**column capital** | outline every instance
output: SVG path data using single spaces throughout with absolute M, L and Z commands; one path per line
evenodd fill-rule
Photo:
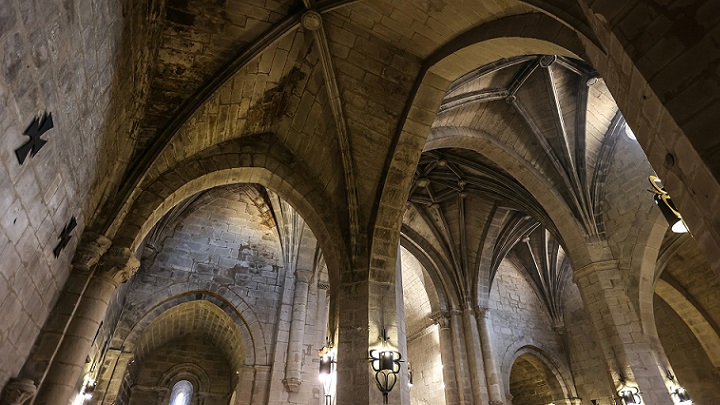
M 302 282 L 308 284 L 310 279 L 312 278 L 313 272 L 310 270 L 301 269 L 297 269 L 294 273 L 297 282 Z
M 296 392 L 300 389 L 299 388 L 302 383 L 301 379 L 297 378 L 289 377 L 291 378 L 286 378 L 282 380 L 282 381 L 286 388 L 289 392 Z
M 587 277 L 599 271 L 617 270 L 618 266 L 618 262 L 615 260 L 607 260 L 603 261 L 599 261 L 590 263 L 578 269 L 573 272 L 573 282 L 577 284 L 580 279 Z
M 490 313 L 490 309 L 487 307 L 480 306 L 476 306 L 474 309 L 476 317 L 479 321 L 488 318 Z
M 102 256 L 106 253 L 111 245 L 111 240 L 103 235 L 87 231 L 82 234 L 80 243 L 77 248 L 72 261 L 73 268 L 83 272 L 89 272 L 93 266 L 97 264 Z
M 438 325 L 439 329 L 449 329 L 450 327 L 450 314 L 446 312 L 437 312 L 431 315 L 430 316 L 430 317 L 433 322 L 434 323 Z
M 13 378 L 8 381 L 3 390 L 0 399 L 0 405 L 22 405 L 24 404 L 35 395 L 37 388 L 35 385 L 33 380 L 21 378 Z
M 124 283 L 132 277 L 140 267 L 140 262 L 129 248 L 121 248 L 110 248 L 102 257 L 99 264 L 98 272 L 98 276 L 108 278 L 116 284 Z

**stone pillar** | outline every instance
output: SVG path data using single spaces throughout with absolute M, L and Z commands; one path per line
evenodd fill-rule
M 453 345 L 453 350 L 455 354 L 455 374 L 457 378 L 460 401 L 461 404 L 469 405 L 473 403 L 472 388 L 470 381 L 470 370 L 467 359 L 468 357 L 465 347 L 465 342 L 463 338 L 464 332 L 462 322 L 462 311 L 454 309 L 450 311 L 450 330 L 452 331 Z
M 328 297 L 329 291 L 329 284 L 326 282 L 318 282 L 317 285 L 317 321 L 316 329 L 318 334 L 316 340 L 319 345 L 317 347 L 319 348 L 323 346 L 328 338 L 333 339 L 329 334 L 328 320 L 329 314 L 329 301 Z
M 475 313 L 479 330 L 481 348 L 484 361 L 487 382 L 489 401 L 489 405 L 503 405 L 505 396 L 504 391 L 503 382 L 496 364 L 494 351 L 490 332 L 489 308 L 477 307 Z
M 128 248 L 112 249 L 104 255 L 96 268 L 91 274 L 87 286 L 82 293 L 76 309 L 71 317 L 56 354 L 48 368 L 45 378 L 39 386 L 37 396 L 32 404 L 43 405 L 65 404 L 71 401 L 83 372 L 86 357 L 89 351 L 94 337 L 105 316 L 108 305 L 119 283 L 126 282 L 139 267 L 139 262 Z M 77 288 L 70 285 L 65 288 Z
M 93 271 L 102 255 L 106 253 L 111 243 L 106 237 L 89 232 L 84 232 L 73 258 L 70 274 L 56 303 L 38 336 L 32 350 L 18 376 L 18 380 L 31 380 L 37 387 L 41 387 L 60 350 L 71 322 L 77 311 L 82 297 L 88 286 Z M 9 383 L 5 388 L 15 392 L 19 386 L 11 387 Z M 30 394 L 31 398 L 37 390 L 33 390 Z
M 404 360 L 401 364 L 400 373 L 396 389 L 400 389 L 400 404 L 405 405 L 410 405 L 410 388 L 408 384 L 409 380 L 408 365 L 407 333 L 406 331 L 402 277 L 401 249 L 398 244 L 396 263 L 395 284 L 395 294 L 396 320 L 398 328 L 398 337 L 397 348 Z
M 113 366 L 109 367 L 101 381 L 106 381 L 106 385 L 102 389 L 96 387 L 94 395 L 90 403 L 102 405 L 114 404 L 120 392 L 121 387 L 124 382 L 124 378 L 129 366 L 134 360 L 134 354 L 129 352 L 123 352 L 117 349 L 109 349 L 105 359 L 110 359 L 114 358 Z M 102 397 L 98 397 L 100 393 Z
M 23 405 L 36 394 L 36 387 L 31 379 L 16 378 L 9 380 L 9 381 L 2 392 L 2 396 L 0 398 L 0 405 Z
M 302 360 L 304 356 L 303 347 L 304 340 L 309 286 L 309 281 L 312 276 L 312 272 L 307 270 L 297 270 L 295 273 L 295 289 L 293 301 L 292 317 L 289 335 L 285 375 L 283 382 L 288 391 L 292 392 L 296 392 L 299 388 L 302 382 L 301 376 L 302 368 Z
M 485 386 L 484 369 L 484 364 L 480 347 L 480 343 L 479 334 L 475 317 L 474 312 L 468 304 L 464 309 L 463 314 L 463 318 L 468 361 L 471 378 L 473 403 L 478 404 L 486 403 L 487 398 L 482 398 L 485 396 L 483 390 Z
M 252 399 L 251 405 L 264 405 L 268 403 L 270 386 L 271 380 L 272 368 L 269 366 L 256 365 L 254 368 L 254 381 L 251 395 Z
M 669 405 L 674 403 L 670 396 L 662 365 L 658 364 L 657 357 L 663 355 L 654 351 L 642 332 L 640 320 L 632 301 L 628 295 L 623 276 L 615 261 L 605 261 L 590 264 L 576 271 L 573 278 L 580 291 L 586 313 L 592 322 L 595 333 L 608 367 L 609 375 L 612 376 L 615 394 L 621 386 L 620 375 L 624 378 L 626 385 L 638 387 L 644 404 Z
M 433 321 L 438 325 L 439 331 L 440 351 L 443 368 L 443 377 L 446 405 L 458 405 L 462 404 L 460 397 L 460 390 L 456 376 L 455 356 L 453 350 L 453 339 L 452 332 L 450 328 L 450 319 L 448 314 L 438 314 L 433 317 Z

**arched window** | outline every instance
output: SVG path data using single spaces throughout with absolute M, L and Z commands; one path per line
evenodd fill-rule
M 173 386 L 170 397 L 169 405 L 190 405 L 192 397 L 193 391 L 193 385 L 189 381 L 185 380 L 179 381 Z

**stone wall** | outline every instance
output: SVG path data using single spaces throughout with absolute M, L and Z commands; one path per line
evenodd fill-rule
M 563 370 L 567 368 L 559 335 L 552 328 L 552 323 L 547 309 L 531 286 L 528 279 L 513 265 L 505 259 L 501 264 L 494 280 L 488 304 L 493 348 L 502 378 L 505 383 L 506 395 L 512 393 L 508 392 L 511 368 L 517 356 L 518 350 L 529 346 L 539 351 Z
M 446 403 L 443 379 L 443 365 L 441 360 L 438 327 L 437 325 L 431 325 L 418 335 L 412 340 L 408 342 L 408 357 L 411 362 L 413 373 L 413 385 L 410 390 L 411 405 L 442 405 Z
M 111 320 L 121 309 L 122 314 L 115 328 L 109 351 L 104 360 L 97 393 L 109 392 L 104 401 L 96 394 L 95 403 L 105 403 L 120 390 L 120 402 L 128 389 L 141 381 L 148 372 L 147 365 L 152 355 L 142 358 L 150 344 L 160 344 L 158 351 L 168 347 L 161 337 L 180 337 L 191 332 L 192 322 L 179 313 L 176 320 L 164 321 L 160 327 L 153 322 L 178 305 L 199 300 L 209 300 L 227 314 L 235 324 L 241 340 L 222 349 L 237 355 L 226 361 L 241 373 L 240 379 L 247 379 L 247 368 L 268 367 L 270 380 L 261 387 L 252 387 L 256 377 L 251 377 L 250 386 L 240 384 L 237 391 L 243 395 L 253 391 L 252 403 L 263 401 L 304 404 L 320 400 L 322 392 L 317 376 L 317 352 L 324 341 L 326 315 L 325 290 L 319 288 L 317 273 L 309 282 L 302 364 L 302 384 L 298 392 L 289 394 L 283 385 L 296 277 L 286 266 L 276 224 L 267 202 L 254 185 L 235 185 L 210 190 L 195 199 L 153 239 L 154 249 L 146 246 L 144 263 L 125 291 L 121 289 L 113 302 L 104 325 L 115 325 Z M 122 372 L 111 372 L 118 362 L 119 355 L 134 357 Z M 99 335 L 104 336 L 110 326 L 105 326 Z M 159 370 L 151 375 L 159 379 Z M 134 392 L 131 403 L 138 401 Z M 151 333 L 160 337 L 147 338 Z M 326 283 L 327 275 L 321 279 Z
M 204 374 L 205 381 L 195 382 L 193 389 L 193 404 L 201 397 L 203 405 L 227 405 L 232 391 L 231 382 L 234 374 L 227 359 L 222 355 L 223 351 L 200 336 L 189 335 L 167 343 L 164 347 L 149 355 L 143 362 L 140 368 L 139 375 L 131 394 L 129 404 L 134 405 L 168 405 L 170 393 L 176 381 L 193 378 L 192 371 L 196 368 L 189 365 L 198 366 Z
M 0 356 L 4 360 L 0 372 L 0 387 L 19 370 L 69 274 L 71 258 L 83 229 L 92 222 L 100 202 L 128 161 L 132 142 L 127 136 L 142 103 L 141 93 L 146 70 L 148 15 L 153 8 L 139 2 L 81 2 L 52 0 L 30 1 L 6 1 L 0 12 L 0 134 L 0 219 L 0 260 L 3 264 L 0 275 Z M 41 136 L 47 143 L 33 156 L 27 155 L 21 165 L 14 151 L 31 139 L 23 134 L 38 115 L 43 113 L 52 114 L 53 127 Z M 56 259 L 53 254 L 61 232 L 74 215 L 78 224 L 66 249 Z M 133 15 L 132 19 L 122 19 L 124 12 Z
M 717 389 L 720 385 L 720 374 L 710 361 L 699 342 L 685 323 L 661 298 L 655 295 L 654 306 L 655 320 L 660 341 L 678 379 L 679 384 L 688 390 L 695 405 L 707 405 L 720 403 L 720 394 Z
M 613 405 L 610 379 L 606 377 L 607 368 L 601 355 L 601 349 L 597 342 L 591 321 L 586 315 L 578 287 L 569 280 L 569 284 L 565 289 L 563 304 L 566 328 L 568 355 L 570 360 L 575 384 L 579 397 L 583 399 L 583 404 L 595 399 L 599 405 Z

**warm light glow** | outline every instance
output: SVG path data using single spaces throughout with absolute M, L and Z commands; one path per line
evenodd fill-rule
M 636 140 L 637 139 L 634 133 L 626 123 L 625 130 L 625 132 L 628 138 L 632 140 Z
M 677 233 L 686 233 L 689 231 L 688 230 L 683 220 L 678 220 L 671 228 L 672 232 Z

